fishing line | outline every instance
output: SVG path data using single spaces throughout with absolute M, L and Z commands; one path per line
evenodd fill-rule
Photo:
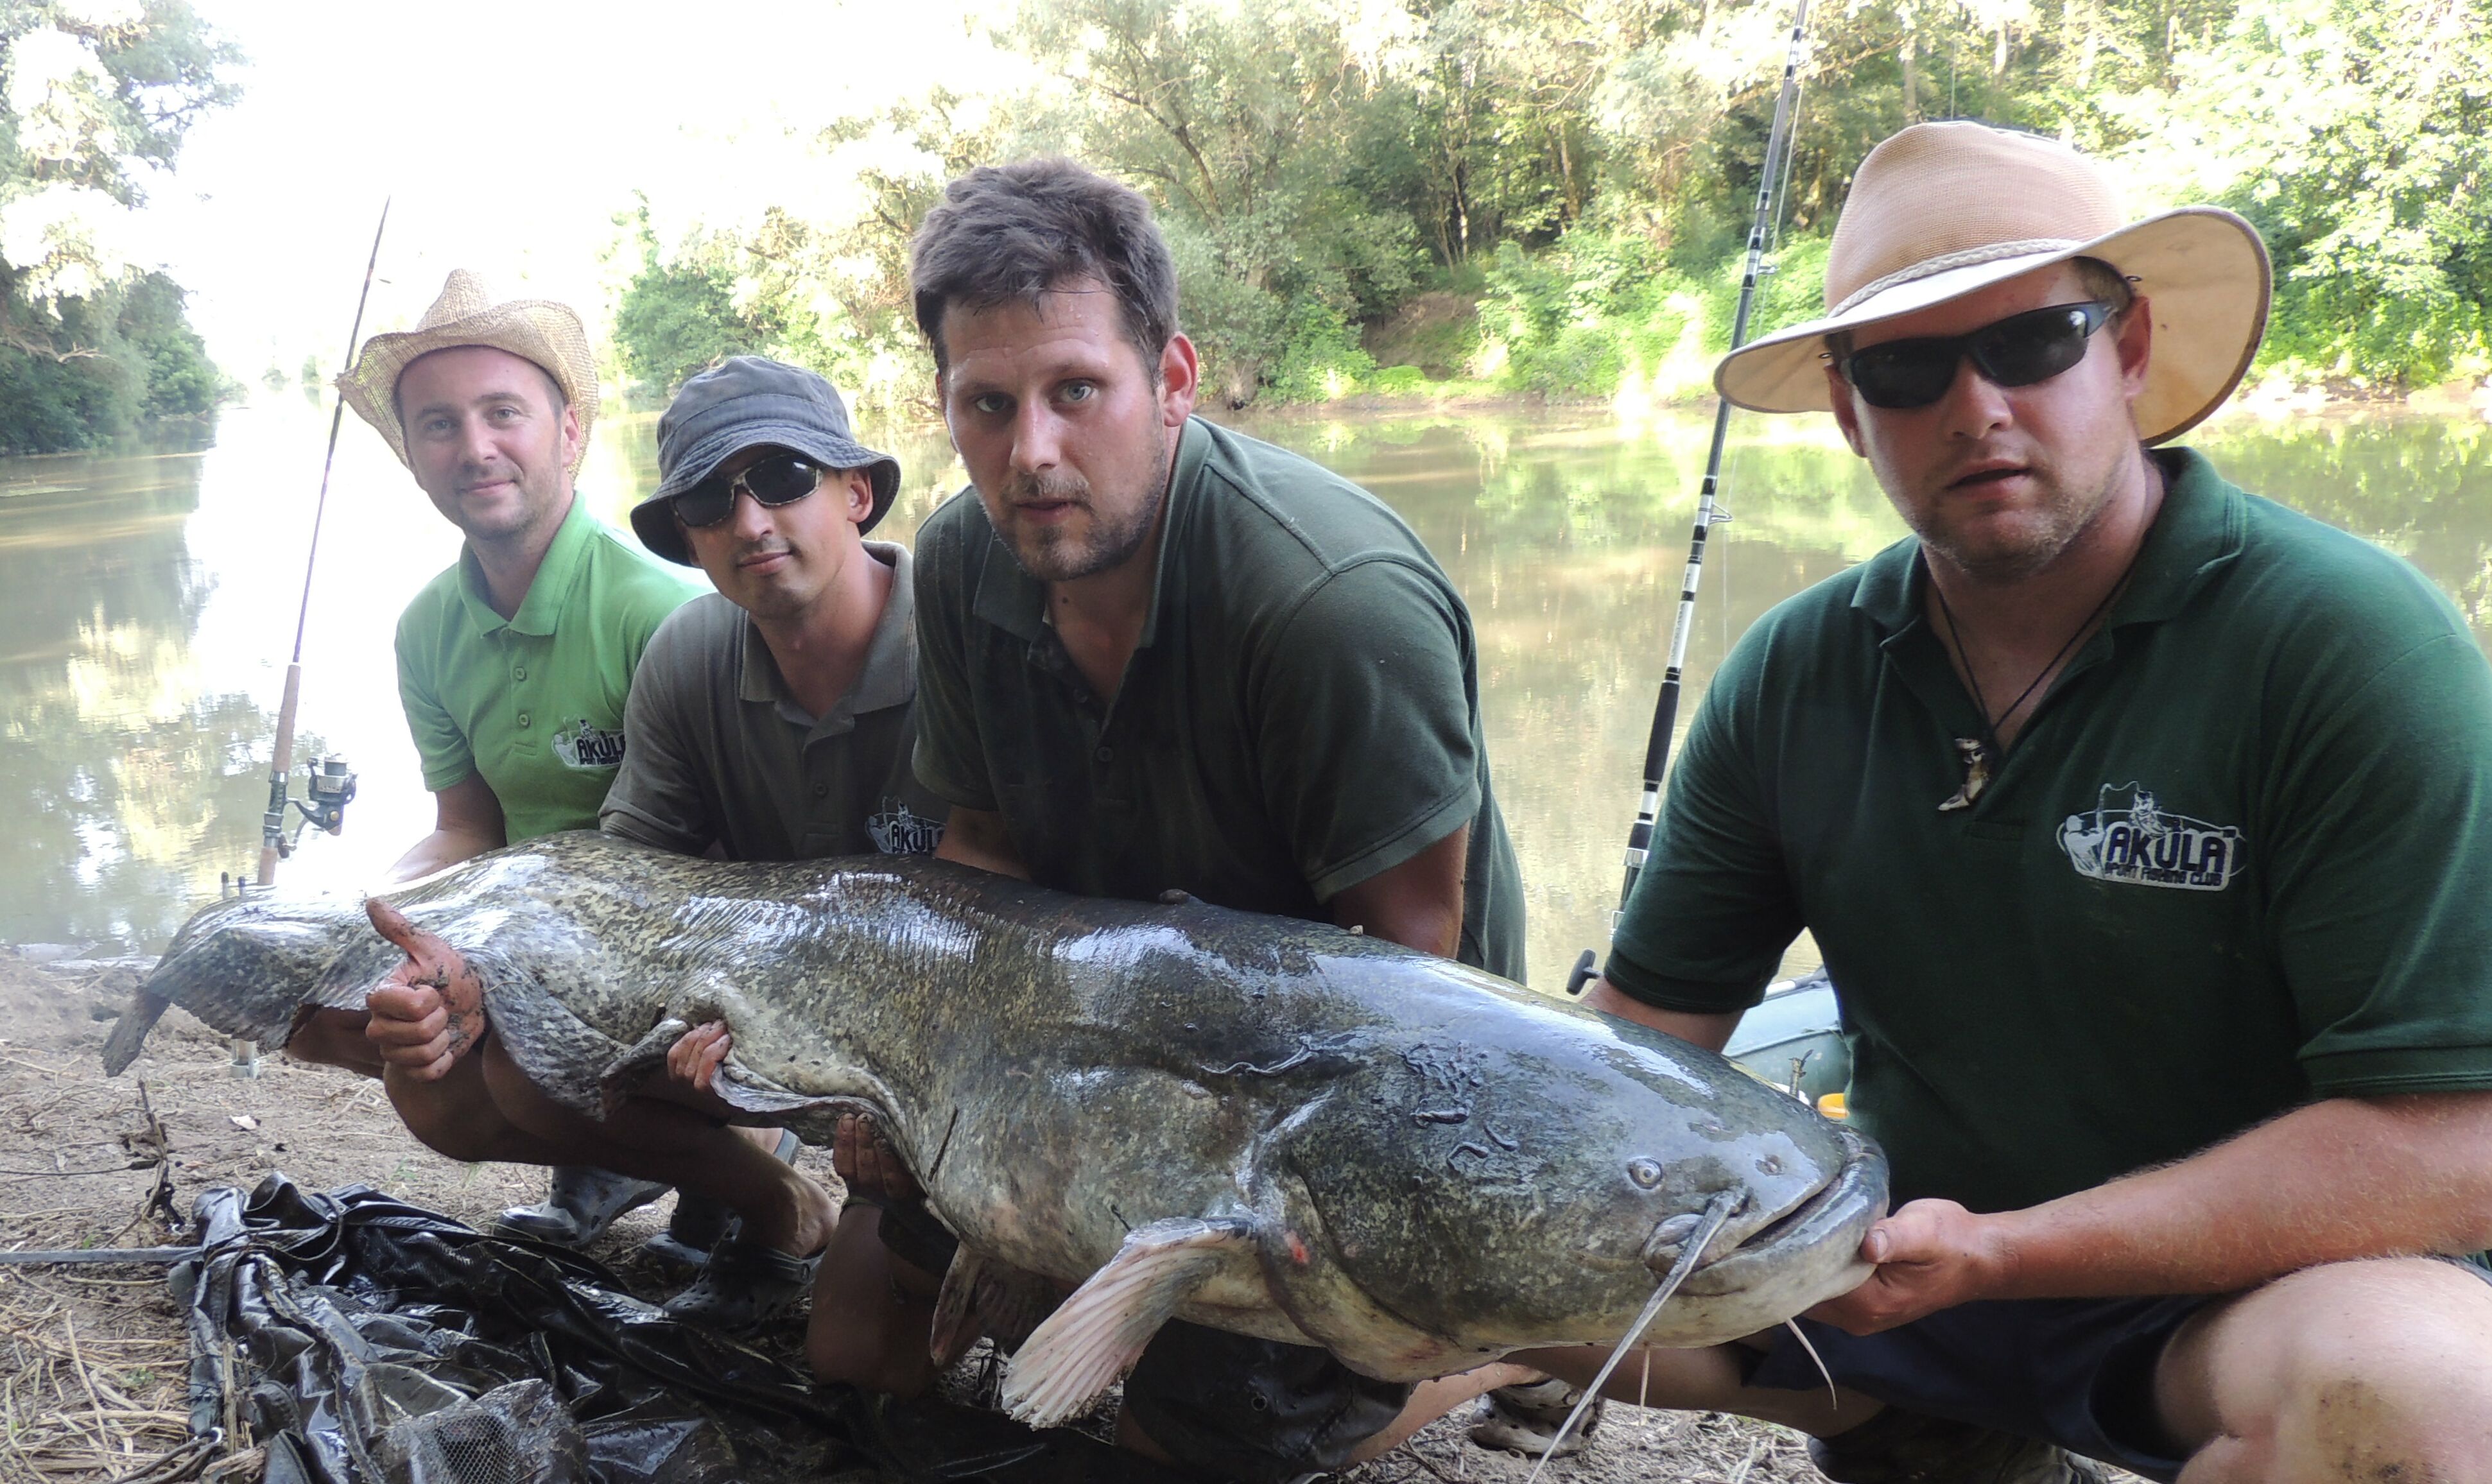
M 1726 1190 L 1715 1195 L 1707 1205 L 1702 1225 L 1682 1248 L 1670 1272 L 1588 1384 L 1528 1476 L 1526 1484 L 1536 1484 L 1547 1465 L 1601 1393 L 1601 1389 L 1628 1350 L 1694 1269 L 1706 1250 L 1736 1210 L 1741 1200 L 1739 1193 Z

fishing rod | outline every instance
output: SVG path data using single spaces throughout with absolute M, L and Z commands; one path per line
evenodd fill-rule
M 1618 909 L 1621 914 L 1645 865 L 1658 815 L 1665 771 L 1682 687 L 1684 658 L 1694 620 L 1698 589 L 1711 526 L 1727 518 L 1716 503 L 1733 404 L 1718 395 L 1707 460 L 1665 669 L 1647 742 L 1638 812 L 1624 854 L 1624 874 Z M 1789 161 L 1809 0 L 1795 0 L 1788 51 L 1763 165 L 1730 343 L 1733 351 L 1745 342 L 1760 281 L 1777 188 Z M 1586 949 L 1570 974 L 1566 991 L 1578 995 L 1596 973 L 1594 951 Z
M 341 755 L 312 759 L 307 784 L 308 801 L 291 799 L 290 781 L 301 683 L 301 660 L 317 552 L 344 404 L 341 391 L 335 400 L 310 541 L 296 633 L 284 680 L 274 746 L 255 886 L 273 885 L 279 861 L 293 852 L 285 831 L 289 807 L 303 814 L 304 826 L 316 825 L 333 836 L 342 830 L 344 810 L 356 793 L 356 777 Z M 344 365 L 352 366 L 391 204 L 385 197 L 351 326 Z M 232 1044 L 236 1075 L 256 1076 L 256 1044 L 239 1039 Z

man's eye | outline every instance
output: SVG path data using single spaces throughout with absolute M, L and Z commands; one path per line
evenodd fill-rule
M 989 393 L 980 395 L 972 399 L 970 404 L 974 410 L 984 415 L 997 415 L 1009 411 L 1010 400 L 1000 394 Z
M 1074 402 L 1085 401 L 1096 396 L 1096 384 L 1085 381 L 1076 381 L 1065 384 L 1058 394 L 1061 400 Z

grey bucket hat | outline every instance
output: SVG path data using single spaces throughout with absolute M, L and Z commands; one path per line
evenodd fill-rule
M 816 372 L 759 357 L 737 356 L 688 378 L 658 424 L 660 482 L 655 491 L 629 512 L 633 527 L 648 550 L 682 565 L 697 565 L 670 510 L 673 498 L 698 485 L 737 453 L 758 446 L 780 446 L 833 469 L 869 469 L 875 506 L 859 529 L 868 532 L 887 513 L 902 476 L 897 460 L 854 441 L 846 404 L 830 382 Z

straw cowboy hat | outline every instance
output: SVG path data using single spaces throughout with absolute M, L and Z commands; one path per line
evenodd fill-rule
M 495 304 L 478 274 L 462 269 L 451 271 L 440 294 L 410 332 L 372 335 L 352 367 L 336 380 L 340 392 L 360 416 L 377 430 L 402 462 L 411 467 L 396 397 L 398 381 L 407 365 L 430 351 L 471 345 L 491 346 L 534 363 L 550 374 L 578 418 L 581 458 L 599 408 L 599 387 L 585 332 L 578 315 L 570 308 L 549 300 L 518 300 Z
M 2214 410 L 2245 374 L 2265 328 L 2270 289 L 2270 257 L 2254 227 L 2235 213 L 2212 207 L 2185 207 L 2127 223 L 2109 171 L 2097 162 L 2047 138 L 1967 121 L 1914 125 L 1880 143 L 1859 165 L 1832 241 L 1826 265 L 1825 316 L 1768 335 L 1729 354 L 1717 368 L 1714 384 L 1727 401 L 1758 411 L 1828 410 L 1824 337 L 1919 311 L 2047 265 L 2089 256 L 2117 268 L 2151 305 L 2153 334 L 2146 385 L 2134 407 L 2140 435 L 2149 444 L 2177 436 Z

